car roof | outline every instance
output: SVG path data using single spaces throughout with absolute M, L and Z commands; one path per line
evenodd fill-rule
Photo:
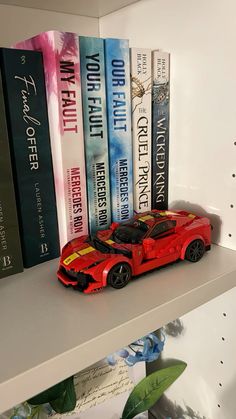
M 151 225 L 155 223 L 159 220 L 159 221 L 163 221 L 166 219 L 170 218 L 170 213 L 169 215 L 165 212 L 167 211 L 160 211 L 157 210 L 153 211 L 148 211 L 141 214 L 136 214 L 134 218 L 137 220 L 141 221 L 148 225 Z
M 174 211 L 164 210 L 152 210 L 141 214 L 141 213 L 136 214 L 134 218 L 143 222 L 149 226 L 150 227 L 158 221 L 165 221 L 169 219 L 174 219 L 186 217 L 186 215 Z

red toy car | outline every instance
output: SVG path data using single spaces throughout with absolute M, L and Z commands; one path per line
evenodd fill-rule
M 196 262 L 200 260 L 206 250 L 210 250 L 211 240 L 211 227 L 209 219 L 184 211 L 162 211 L 155 210 L 141 214 L 137 214 L 129 221 L 121 224 L 113 223 L 108 230 L 98 231 L 95 237 L 84 236 L 74 239 L 65 245 L 62 251 L 59 270 L 57 274 L 60 282 L 67 286 L 71 286 L 85 293 L 89 293 L 97 291 L 108 285 L 118 289 L 124 287 L 130 281 L 131 277 L 136 276 L 160 266 L 165 265 L 178 259 L 186 259 L 192 262 Z

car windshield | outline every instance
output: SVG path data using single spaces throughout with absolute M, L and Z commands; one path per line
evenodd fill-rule
M 102 253 L 120 254 L 124 254 L 126 256 L 130 258 L 132 255 L 132 253 L 128 250 L 124 249 L 114 248 L 108 244 L 101 240 L 96 236 L 92 238 L 91 239 L 91 240 L 87 242 L 96 249 Z
M 139 220 L 135 219 L 133 219 L 126 223 L 123 223 L 119 226 L 118 226 L 114 232 L 113 236 L 116 242 L 119 243 L 125 243 L 136 244 L 140 242 L 141 242 L 148 229 L 148 226 L 143 222 Z
M 97 237 L 95 235 L 89 242 L 90 245 L 92 246 L 97 250 L 98 250 L 103 253 L 113 253 L 113 250 L 111 246 L 110 246 L 106 243 L 101 240 Z

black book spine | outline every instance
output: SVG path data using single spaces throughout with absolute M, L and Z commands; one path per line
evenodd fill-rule
M 44 78 L 42 55 L 38 52 L 1 48 L 0 53 L 0 63 L 3 75 L 3 87 L 6 106 L 6 111 L 13 170 L 13 174 L 15 185 L 24 266 L 29 267 L 54 258 L 59 255 L 59 242 L 55 195 L 50 142 Z
M 3 96 L 1 70 L 0 73 L 0 279 L 7 276 L 23 271 L 23 266 L 19 232 L 17 214 L 13 181 L 11 163 L 8 136 L 4 101 Z

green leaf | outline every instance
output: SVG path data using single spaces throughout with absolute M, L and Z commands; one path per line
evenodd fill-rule
M 73 377 L 70 377 L 70 378 L 66 380 L 66 384 L 64 392 L 60 396 L 60 397 L 55 400 L 51 401 L 50 403 L 53 409 L 58 413 L 65 413 L 74 410 L 74 409 L 76 405 L 76 395 L 74 385 Z
M 39 394 L 28 400 L 28 404 L 29 403 L 32 405 L 38 405 L 42 404 L 47 403 L 58 398 L 64 392 L 67 380 L 65 380 L 53 386 Z
M 141 413 L 151 408 L 162 395 L 167 388 L 179 377 L 188 365 L 180 360 L 173 365 L 169 367 L 159 370 L 146 377 L 137 384 L 131 393 L 127 401 L 122 414 L 122 419 L 130 419 L 134 418 L 137 414 Z

